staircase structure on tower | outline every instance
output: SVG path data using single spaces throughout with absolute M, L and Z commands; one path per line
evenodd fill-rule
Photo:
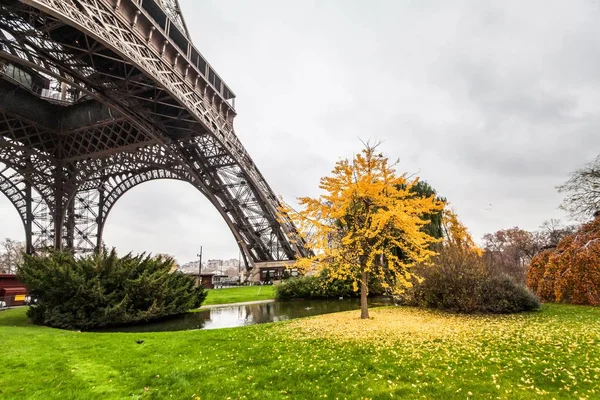
M 102 246 L 102 232 L 112 207 L 130 189 L 144 182 L 157 179 L 174 179 L 188 182 L 204 194 L 219 212 L 235 236 L 247 266 L 251 267 L 257 263 L 290 260 L 307 253 L 292 222 L 278 213 L 279 201 L 234 132 L 235 95 L 192 43 L 177 0 L 0 0 L 0 190 L 16 207 L 25 226 L 27 252 L 50 247 L 78 252 L 94 251 Z

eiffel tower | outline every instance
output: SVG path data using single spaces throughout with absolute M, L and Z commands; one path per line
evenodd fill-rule
M 76 253 L 96 251 L 102 246 L 102 233 L 111 208 L 131 188 L 154 179 L 175 179 L 190 183 L 206 196 L 222 216 L 235 237 L 247 266 L 292 260 L 307 253 L 292 222 L 278 211 L 279 201 L 236 135 L 233 126 L 235 115 L 235 95 L 192 43 L 177 0 L 0 0 L 0 191 L 16 206 L 25 227 L 27 251 L 31 253 L 44 248 L 69 249 Z

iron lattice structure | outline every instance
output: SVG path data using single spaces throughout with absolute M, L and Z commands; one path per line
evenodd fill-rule
M 236 238 L 247 265 L 262 262 L 293 259 L 307 253 L 292 222 L 278 213 L 280 203 L 234 132 L 234 94 L 193 45 L 176 0 L 0 0 L 0 189 L 17 208 L 25 226 L 28 251 L 49 247 L 69 249 L 78 252 L 94 251 L 102 245 L 102 231 L 111 208 L 130 189 L 144 182 L 157 179 L 176 179 L 190 183 L 205 195 L 221 214 Z

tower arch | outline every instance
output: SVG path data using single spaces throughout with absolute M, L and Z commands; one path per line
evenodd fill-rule
M 45 200 L 54 228 L 54 247 L 83 251 L 98 247 L 107 213 L 120 196 L 140 181 L 164 178 L 184 180 L 192 184 L 206 196 L 224 218 L 251 263 L 289 260 L 308 253 L 291 220 L 279 213 L 280 203 L 233 129 L 235 95 L 192 43 L 176 0 L 144 1 L 126 0 L 21 0 L 0 3 L 0 113 L 10 117 L 0 121 L 0 152 L 22 152 L 35 159 L 26 175 Z

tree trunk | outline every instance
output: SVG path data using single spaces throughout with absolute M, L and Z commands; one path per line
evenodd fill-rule
M 369 317 L 367 300 L 368 290 L 368 273 L 365 271 L 362 272 L 361 285 L 361 301 L 360 299 L 361 307 L 361 319 L 368 319 Z

